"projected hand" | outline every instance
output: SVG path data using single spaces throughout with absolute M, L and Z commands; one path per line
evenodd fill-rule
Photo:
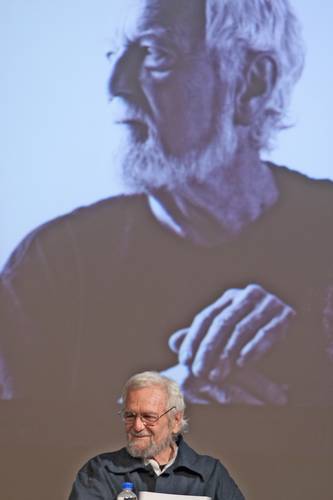
M 236 369 L 230 379 L 223 382 L 213 383 L 202 378 L 195 377 L 188 366 L 179 364 L 160 372 L 161 374 L 177 382 L 181 388 L 187 402 L 198 404 L 207 404 L 213 402 L 225 405 L 235 404 L 262 405 L 266 404 L 281 405 L 287 404 L 288 400 L 287 387 L 276 383 L 254 369 L 250 368 Z
M 243 289 L 229 289 L 215 302 L 204 309 L 197 315 L 189 328 L 180 330 L 174 333 L 169 340 L 169 344 L 172 350 L 178 354 L 180 364 L 189 367 L 193 379 L 204 381 L 207 387 L 211 385 L 211 392 L 216 392 L 214 399 L 218 399 L 218 389 L 225 390 L 226 386 L 231 375 L 236 386 L 244 387 L 246 400 L 250 394 L 255 394 L 259 401 L 282 404 L 286 398 L 284 389 L 271 381 L 254 369 L 254 365 L 259 361 L 286 337 L 292 319 L 295 314 L 292 308 L 257 284 L 251 284 Z M 237 397 L 242 398 L 240 393 Z

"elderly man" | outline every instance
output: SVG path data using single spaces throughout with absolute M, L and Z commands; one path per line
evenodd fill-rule
M 109 92 L 114 120 L 125 134 L 118 152 L 126 180 L 138 194 L 105 200 L 52 221 L 30 234 L 13 254 L 3 274 L 1 292 L 3 397 L 43 397 L 50 393 L 53 398 L 103 398 L 113 374 L 126 375 L 129 366 L 138 371 L 146 364 L 147 347 L 154 349 L 153 366 L 180 382 L 188 400 L 195 403 L 304 404 L 325 404 L 333 401 L 332 379 L 333 311 L 332 233 L 333 193 L 330 182 L 312 181 L 299 174 L 261 161 L 260 152 L 268 145 L 273 132 L 283 126 L 283 118 L 293 84 L 301 73 L 303 56 L 298 24 L 286 0 L 136 0 L 128 2 L 127 18 L 120 21 L 113 46 L 108 54 L 111 65 Z M 173 354 L 166 349 L 168 340 Z M 135 344 L 133 353 L 126 348 Z
M 92 459 L 79 471 L 70 496 L 70 500 L 115 499 L 122 488 L 122 483 L 126 481 L 132 482 L 136 493 L 147 491 L 159 493 L 205 496 L 215 500 L 242 500 L 243 496 L 223 465 L 217 460 L 211 457 L 198 454 L 186 444 L 181 435 L 187 424 L 184 416 L 185 402 L 177 384 L 155 372 L 145 372 L 133 376 L 126 383 L 123 393 L 124 408 L 120 411 L 124 422 L 127 441 L 127 447 L 117 451 L 100 455 Z

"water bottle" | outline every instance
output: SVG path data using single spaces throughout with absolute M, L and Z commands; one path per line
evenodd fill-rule
M 122 483 L 122 491 L 118 494 L 117 499 L 118 500 L 137 500 L 137 496 L 136 495 L 133 491 L 133 483 L 129 482 L 126 482 Z

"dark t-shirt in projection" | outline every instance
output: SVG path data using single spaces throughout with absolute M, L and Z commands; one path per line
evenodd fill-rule
M 272 168 L 280 191 L 280 198 L 276 206 L 250 226 L 235 241 L 210 249 L 199 247 L 174 235 L 154 219 L 145 196 L 122 196 L 101 201 L 45 224 L 30 234 L 14 252 L 3 273 L 1 295 L 1 343 L 17 397 L 81 399 L 111 398 L 115 401 L 122 382 L 132 373 L 148 369 L 162 370 L 177 363 L 176 356 L 168 349 L 168 338 L 177 329 L 190 325 L 195 315 L 229 288 L 241 288 L 251 283 L 258 283 L 293 307 L 298 313 L 288 338 L 267 356 L 259 368 L 275 381 L 290 384 L 290 404 L 331 404 L 333 399 L 332 355 L 333 293 L 332 249 L 333 185 L 328 181 L 314 181 L 283 168 Z

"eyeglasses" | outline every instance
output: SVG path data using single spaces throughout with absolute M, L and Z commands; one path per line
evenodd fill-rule
M 144 425 L 151 426 L 155 425 L 160 418 L 168 413 L 172 410 L 177 408 L 173 406 L 160 415 L 158 416 L 154 414 L 147 412 L 142 413 L 137 413 L 124 410 L 120 410 L 119 414 L 122 418 L 126 425 L 133 425 L 137 418 L 141 418 L 140 419 Z

